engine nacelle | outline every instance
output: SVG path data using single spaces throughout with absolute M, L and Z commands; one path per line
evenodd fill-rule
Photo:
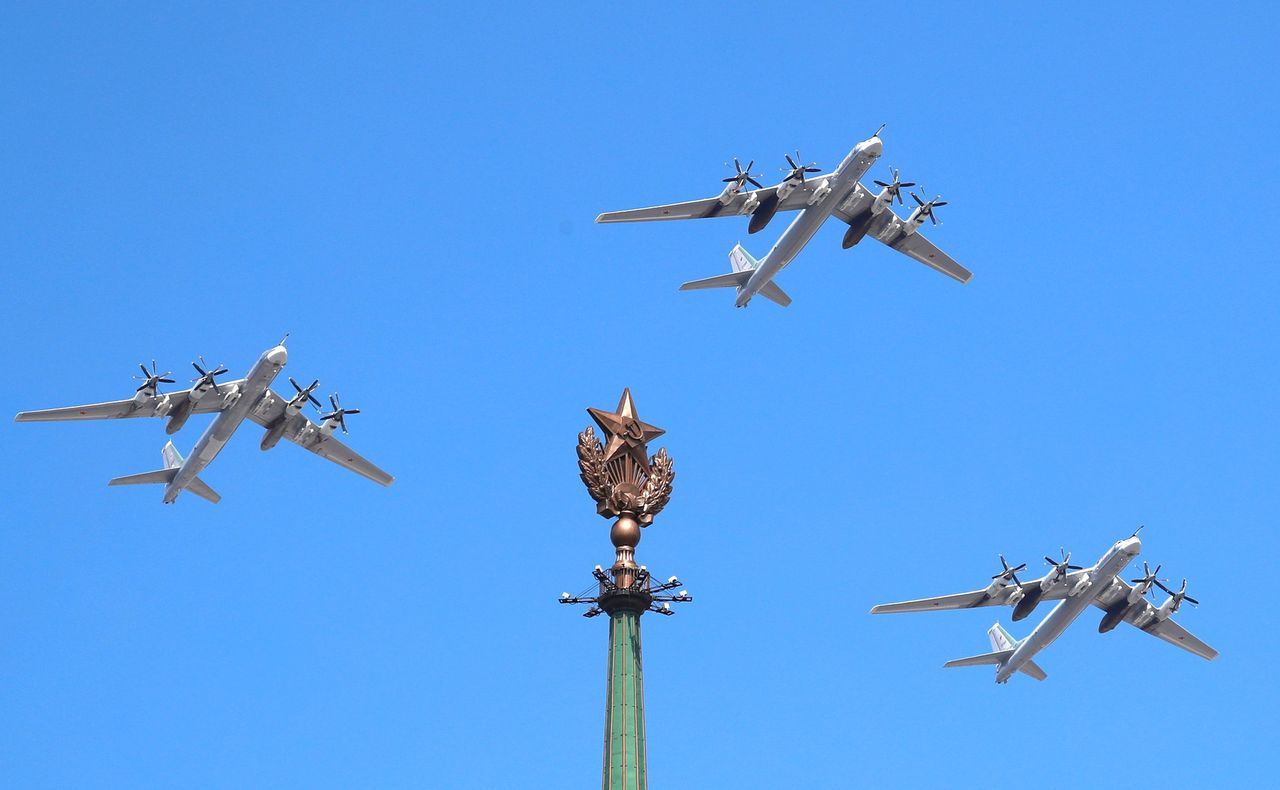
M 743 185 L 739 182 L 733 181 L 727 184 L 718 198 L 721 205 L 728 205 L 740 191 Z
M 1070 591 L 1069 595 L 1073 597 L 1083 593 L 1093 586 L 1093 580 L 1087 575 L 1084 575 L 1074 584 Z
M 764 228 L 771 220 L 776 213 L 781 199 L 779 189 L 778 193 L 761 200 L 758 207 L 753 211 L 747 232 L 753 234 Z
M 282 418 L 274 423 L 268 428 L 263 437 L 260 444 L 260 450 L 265 451 L 271 449 L 279 442 L 282 437 L 287 420 Z
M 799 186 L 800 181 L 789 178 L 781 183 L 776 189 L 775 194 L 779 201 L 784 200 Z
M 824 179 L 807 201 L 807 205 L 812 206 L 819 202 L 831 192 L 831 188 L 830 179 Z
M 752 215 L 760 205 L 760 199 L 758 193 L 752 192 L 748 196 L 740 210 L 740 215 Z
M 1100 622 L 1098 629 L 1099 633 L 1105 633 L 1114 629 L 1122 620 L 1129 607 L 1128 602 L 1123 602 L 1107 610 Z
M 863 217 L 855 218 L 846 231 L 842 240 L 842 249 L 848 249 L 854 246 L 860 242 L 869 230 L 870 225 L 874 218 L 872 214 L 868 213 Z
M 1025 597 L 1025 593 L 1020 586 L 1014 586 L 1008 597 L 1007 604 L 1016 606 Z
M 1012 619 L 1016 621 L 1024 619 L 1031 614 L 1039 602 L 1043 594 L 1043 590 L 1038 587 L 1033 587 L 1032 590 L 1024 595 L 1016 606 L 1012 615 Z
M 166 433 L 170 435 L 177 433 L 184 426 L 192 412 L 195 404 L 191 399 L 184 399 L 170 412 L 169 419 L 166 425 Z
M 1139 583 L 1130 590 L 1126 598 L 1127 603 L 1131 604 L 1135 604 L 1144 598 L 1151 585 L 1144 583 Z

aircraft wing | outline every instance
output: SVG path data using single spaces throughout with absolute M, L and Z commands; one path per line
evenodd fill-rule
M 1196 637 L 1171 618 L 1161 621 L 1151 619 L 1147 624 L 1140 626 L 1136 623 L 1154 608 L 1144 600 L 1142 608 L 1136 608 L 1126 615 L 1124 621 L 1149 634 L 1207 660 L 1211 660 L 1217 657 L 1218 651 Z M 1111 588 L 1093 599 L 1094 605 L 1104 610 L 1128 595 L 1132 588 L 1127 582 L 1117 578 Z
M 173 406 L 189 396 L 191 389 L 153 396 L 140 402 L 132 398 L 123 400 L 18 413 L 14 420 L 18 422 L 89 420 L 114 419 L 137 417 L 167 416 Z M 192 414 L 210 413 L 223 410 L 224 399 L 211 391 L 195 403 Z M 240 380 L 219 383 L 219 388 L 235 387 L 244 382 Z
M 867 235 L 908 256 L 962 283 L 966 283 L 972 278 L 972 273 L 938 248 L 918 231 L 908 235 L 901 234 L 901 229 L 905 223 L 890 212 L 884 212 L 873 222 Z M 851 195 L 835 210 L 834 215 L 851 225 L 855 219 L 863 219 L 876 197 L 859 183 Z
M 887 245 L 892 248 L 962 283 L 967 283 L 973 274 L 949 256 L 917 231 Z
M 302 413 L 295 413 L 289 419 L 281 435 L 297 445 L 379 484 L 389 486 L 394 481 L 393 477 L 348 447 L 335 436 L 328 435 Z M 269 389 L 260 401 L 248 415 L 253 421 L 266 428 L 272 425 L 284 414 L 287 401 Z
M 778 185 L 747 192 L 739 192 L 726 204 L 721 204 L 717 196 L 698 200 L 622 211 L 601 213 L 596 219 L 596 223 L 612 223 L 671 220 L 731 216 L 744 216 L 742 210 L 750 195 L 756 195 L 761 202 L 765 202 L 776 194 Z M 816 177 L 807 180 L 793 190 L 779 204 L 777 211 L 796 210 L 805 207 L 814 191 L 822 184 L 824 178 Z
M 1014 586 L 1008 585 L 989 597 L 985 589 L 970 592 L 878 605 L 872 608 L 871 614 L 963 609 L 1007 605 L 1011 605 L 1010 600 Z M 1065 584 L 1056 584 L 1042 595 L 1041 601 L 1058 600 L 1065 597 L 1069 586 Z M 1038 580 L 1022 583 L 1023 589 L 1027 591 L 1039 584 Z

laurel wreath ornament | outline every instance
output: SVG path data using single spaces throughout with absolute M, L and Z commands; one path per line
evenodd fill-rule
M 603 446 L 596 436 L 592 427 L 587 427 L 578 437 L 577 455 L 579 459 L 580 477 L 587 489 L 590 496 L 598 503 L 605 503 L 612 496 L 612 484 L 608 476 L 605 464 Z
M 590 426 L 578 435 L 577 452 L 581 479 L 591 497 L 597 502 L 599 515 L 609 519 L 623 512 L 634 512 L 642 526 L 647 526 L 668 503 L 671 495 L 674 476 L 673 461 L 664 448 L 650 459 L 650 469 L 647 474 L 637 469 L 638 481 L 617 481 L 605 460 L 603 445 Z M 641 483 L 637 492 L 637 482 Z
M 675 474 L 672 460 L 664 447 L 650 459 L 651 472 L 642 490 L 642 516 L 648 516 L 650 520 L 660 512 L 669 501 L 672 491 L 672 486 Z

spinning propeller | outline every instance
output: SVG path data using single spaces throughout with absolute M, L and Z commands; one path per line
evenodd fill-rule
M 340 406 L 340 402 L 337 395 L 336 391 L 329 399 L 334 412 L 321 416 L 323 420 L 327 420 L 334 419 L 341 428 L 344 434 L 348 432 L 345 423 L 345 416 L 351 414 L 359 414 L 359 409 L 345 409 Z
M 152 368 L 149 372 L 144 364 L 140 363 L 139 366 L 143 374 L 142 378 L 136 375 L 132 378 L 142 380 L 144 383 L 135 390 L 139 392 L 149 388 L 155 390 L 158 383 L 174 383 L 173 379 L 167 378 L 172 372 L 167 372 L 163 374 L 156 373 L 157 368 L 155 360 L 153 359 Z
M 309 400 L 318 410 L 322 408 L 322 404 L 312 395 L 313 391 L 318 387 L 318 378 L 305 388 L 301 387 L 291 376 L 288 380 L 298 393 L 294 397 L 290 399 L 290 403 L 299 407 Z
M 1065 553 L 1060 547 L 1061 562 L 1055 561 L 1046 555 L 1044 558 L 1045 562 L 1054 567 L 1054 578 L 1065 578 L 1069 570 L 1083 570 L 1082 566 L 1079 566 L 1070 564 L 1071 553 Z
M 196 389 L 206 386 L 212 386 L 215 392 L 220 394 L 219 386 L 215 380 L 216 376 L 225 374 L 229 371 L 219 363 L 216 370 L 206 371 L 202 365 L 207 365 L 202 356 L 198 357 L 200 364 L 192 363 L 193 368 L 200 374 L 198 378 L 192 380 L 195 384 Z
M 723 183 L 736 183 L 739 190 L 743 188 L 746 183 L 750 183 L 758 188 L 762 188 L 762 184 L 756 181 L 750 170 L 754 164 L 754 160 L 751 160 L 745 169 L 740 165 L 739 159 L 735 158 L 733 161 L 737 172 L 736 175 L 723 179 Z
M 1023 570 L 1027 567 L 1026 563 L 1022 563 L 1016 567 L 1010 567 L 1006 561 L 1002 554 L 998 555 L 1003 568 L 1002 572 L 991 577 L 993 580 L 1000 579 L 1012 580 L 1015 585 L 1022 585 L 1016 576 L 1016 572 Z
M 932 224 L 936 226 L 938 222 L 934 213 L 934 209 L 949 204 L 945 201 L 941 201 L 939 196 L 935 196 L 935 198 L 927 202 L 924 201 L 912 191 L 910 194 L 920 207 L 921 214 L 929 217 Z
M 1157 576 L 1162 566 L 1158 565 L 1154 571 L 1151 571 L 1146 560 L 1143 564 L 1144 572 L 1144 577 L 1130 580 L 1134 585 L 1145 585 L 1145 592 L 1149 592 L 1153 584 L 1157 584 L 1161 581 L 1168 581 L 1158 579 Z
M 796 160 L 793 160 L 790 155 L 784 155 L 788 164 L 791 168 L 785 180 L 798 179 L 802 184 L 805 180 L 805 174 L 821 172 L 821 168 L 817 168 L 815 162 L 811 162 L 805 166 L 796 162 L 802 159 L 797 149 L 796 154 Z
M 903 206 L 904 202 L 900 193 L 902 189 L 916 186 L 915 182 L 900 182 L 899 171 L 895 168 L 891 168 L 892 176 L 892 183 L 888 183 L 878 180 L 874 180 L 873 183 L 887 190 L 890 202 L 896 198 L 899 204 Z
M 1175 608 L 1180 605 L 1183 599 L 1198 607 L 1199 602 L 1195 599 L 1186 594 L 1187 580 L 1184 578 L 1180 589 L 1175 592 L 1167 587 L 1158 580 L 1154 581 L 1155 585 L 1170 595 L 1174 601 Z

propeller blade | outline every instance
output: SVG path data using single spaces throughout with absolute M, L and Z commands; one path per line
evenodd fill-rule
M 722 179 L 722 182 L 725 183 L 735 182 L 739 180 L 739 178 L 735 176 L 736 177 L 729 177 Z
M 918 205 L 924 207 L 925 203 L 922 199 L 913 192 L 908 194 L 916 201 Z
M 344 415 L 360 414 L 360 409 L 346 409 L 343 411 Z
M 948 205 L 948 201 L 937 201 L 935 200 L 932 205 L 935 207 L 939 207 Z
M 758 188 L 763 188 L 763 185 L 756 181 L 755 179 L 748 176 L 746 180 Z
M 1184 594 L 1183 599 L 1193 604 L 1198 606 L 1199 602 L 1195 599 L 1188 596 Z
M 917 185 L 915 182 L 907 182 L 898 184 L 900 187 L 905 188 L 913 187 Z
M 789 165 L 794 171 L 798 166 L 792 159 L 790 155 L 784 155 L 784 159 L 785 158 Z
M 148 371 L 144 364 L 140 363 L 139 362 L 139 366 L 145 377 L 150 378 L 151 374 L 152 375 L 150 371 Z
M 887 188 L 891 185 L 879 180 L 873 180 L 873 183 L 883 188 Z

